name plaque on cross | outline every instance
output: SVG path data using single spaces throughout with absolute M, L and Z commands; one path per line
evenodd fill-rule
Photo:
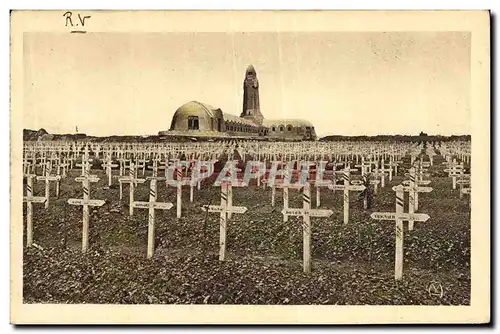
M 229 218 L 229 213 L 244 213 L 247 211 L 247 207 L 243 207 L 233 206 L 228 200 L 229 195 L 233 196 L 228 193 L 228 185 L 225 181 L 220 184 L 221 188 L 221 202 L 220 206 L 212 205 L 206 205 L 202 206 L 202 210 L 205 211 L 217 213 L 220 213 L 220 234 L 219 247 L 220 245 L 219 254 L 219 260 L 224 262 L 226 255 L 226 247 L 227 225 L 227 221 Z
M 301 216 L 303 220 L 302 224 L 303 232 L 303 271 L 307 273 L 311 272 L 311 237 L 312 229 L 310 217 L 328 217 L 333 214 L 333 210 L 311 209 L 311 203 L 310 186 L 303 186 L 303 208 L 286 208 L 282 210 L 282 214 L 286 214 L 289 216 Z
M 81 179 L 82 183 L 83 193 L 83 199 L 76 199 L 72 198 L 68 199 L 67 203 L 71 205 L 77 205 L 82 206 L 83 210 L 83 214 L 82 241 L 82 252 L 86 252 L 88 247 L 89 225 L 89 207 L 94 206 L 101 207 L 105 202 L 104 200 L 92 199 L 90 197 L 90 182 L 98 182 L 99 179 L 96 177 L 91 177 L 86 172 L 84 177 L 79 177 L 76 179 Z
M 396 221 L 396 236 L 395 259 L 395 280 L 401 280 L 403 275 L 403 221 L 415 221 L 426 222 L 430 218 L 429 215 L 421 213 L 404 213 L 404 191 L 403 186 L 397 186 L 393 188 L 396 192 L 396 212 L 374 212 L 369 216 L 373 219 L 378 220 Z

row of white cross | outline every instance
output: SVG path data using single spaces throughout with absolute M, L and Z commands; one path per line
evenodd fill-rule
M 470 174 L 464 174 L 464 163 L 458 163 L 455 159 L 451 160 L 451 158 L 444 162 L 443 163 L 447 168 L 443 170 L 448 173 L 448 177 L 452 178 L 452 188 L 454 191 L 457 187 L 457 183 L 459 186 L 459 190 L 460 198 L 462 198 L 463 194 L 470 194 L 470 188 L 464 187 L 464 185 L 470 184 Z
M 396 213 L 378 212 L 372 214 L 372 219 L 391 220 L 396 220 L 396 255 L 395 278 L 400 280 L 402 276 L 402 255 L 403 233 L 402 224 L 404 220 L 409 221 L 409 230 L 413 230 L 413 221 L 427 221 L 429 215 L 414 213 L 418 208 L 418 192 L 425 192 L 433 189 L 426 187 L 419 187 L 419 185 L 427 184 L 427 180 L 422 180 L 424 163 L 420 162 L 415 168 L 411 169 L 409 174 L 410 180 L 402 185 L 393 188 L 396 193 Z M 303 216 L 303 266 L 305 272 L 309 272 L 311 268 L 310 240 L 311 234 L 311 226 L 310 217 L 328 217 L 333 214 L 332 210 L 311 209 L 311 197 L 309 185 L 295 185 L 284 182 L 278 182 L 272 185 L 272 203 L 274 207 L 275 188 L 282 188 L 284 201 L 282 213 L 285 221 L 291 216 Z M 153 165 L 153 176 L 147 178 L 150 182 L 150 196 L 148 202 L 140 202 L 134 201 L 134 186 L 140 183 L 144 183 L 146 179 L 138 179 L 136 175 L 137 169 L 130 163 L 128 177 L 119 176 L 120 185 L 127 182 L 130 187 L 130 215 L 133 215 L 133 208 L 139 208 L 148 209 L 148 241 L 147 254 L 148 258 L 152 257 L 154 249 L 154 237 L 155 209 L 162 209 L 167 210 L 173 207 L 173 203 L 157 202 L 157 181 L 166 179 L 157 176 L 158 165 Z M 76 166 L 82 167 L 82 176 L 74 179 L 78 182 L 82 182 L 83 190 L 83 199 L 69 199 L 68 203 L 72 205 L 81 205 L 83 209 L 83 223 L 82 250 L 87 251 L 88 244 L 89 206 L 102 206 L 106 201 L 90 199 L 90 183 L 100 181 L 95 175 L 90 175 L 90 160 L 88 155 L 83 155 L 81 164 Z M 245 213 L 247 208 L 232 206 L 232 186 L 244 186 L 244 183 L 234 184 L 223 182 L 221 186 L 221 206 L 202 206 L 203 210 L 220 213 L 220 248 L 219 259 L 224 261 L 226 252 L 226 239 L 227 219 L 230 219 L 232 213 Z M 35 178 L 46 181 L 46 197 L 32 197 L 33 188 L 32 181 L 35 175 L 28 174 L 28 191 L 24 201 L 28 203 L 28 229 L 27 236 L 29 246 L 32 242 L 32 203 L 44 203 L 48 207 L 48 201 L 47 189 L 50 181 L 59 181 L 61 177 L 50 177 L 50 167 L 47 167 L 45 176 Z M 328 189 L 333 190 L 344 190 L 344 223 L 348 223 L 349 217 L 349 191 L 363 191 L 365 187 L 359 184 L 350 184 L 350 168 L 348 164 L 341 172 L 344 185 L 329 184 Z M 303 189 L 303 208 L 288 208 L 288 189 Z M 197 181 L 192 179 L 185 179 L 184 182 L 177 182 L 178 190 L 177 203 L 178 217 L 180 217 L 181 200 L 180 196 L 182 184 L 190 184 L 192 188 Z M 404 191 L 409 191 L 409 212 L 405 214 L 403 206 Z M 109 160 L 103 166 L 107 171 L 109 183 L 111 178 L 111 167 L 118 167 Z M 361 163 L 362 174 L 371 172 L 370 167 L 373 162 Z M 322 185 L 319 182 L 316 186 L 318 192 L 317 204 L 319 207 L 319 189 Z M 177 174 L 177 180 L 182 180 L 182 174 Z M 384 170 L 379 171 L 375 170 L 375 175 L 380 172 L 384 175 Z
M 74 205 L 83 205 L 83 225 L 82 250 L 86 251 L 88 247 L 88 226 L 89 222 L 88 208 L 91 206 L 102 206 L 105 202 L 102 200 L 90 199 L 90 183 L 98 182 L 100 180 L 94 175 L 90 175 L 90 163 L 86 162 L 81 164 L 84 175 L 75 179 L 83 184 L 83 199 L 69 199 L 68 203 Z M 148 257 L 152 256 L 152 238 L 154 227 L 154 209 L 170 209 L 173 205 L 169 203 L 156 204 L 156 195 L 157 181 L 166 179 L 157 177 L 155 172 L 152 177 L 146 178 L 151 180 L 150 191 L 155 196 L 150 196 L 150 201 L 147 207 L 150 208 L 149 221 L 150 230 L 148 240 Z M 232 213 L 240 213 L 240 209 L 232 206 L 232 187 L 244 186 L 244 183 L 229 183 L 225 182 L 221 184 L 221 205 L 217 210 L 213 207 L 207 208 L 211 212 L 221 212 L 221 216 L 231 218 Z M 349 219 L 349 191 L 359 191 L 364 189 L 365 187 L 361 185 L 350 185 L 349 178 L 350 169 L 347 168 L 343 171 L 344 185 L 329 185 L 328 188 L 332 190 L 344 190 L 344 222 L 347 223 Z M 130 175 L 119 179 L 120 183 L 128 183 L 130 188 L 129 203 L 130 215 L 133 215 L 134 208 L 143 208 L 146 204 L 134 200 L 134 186 L 138 183 L 144 183 L 146 179 L 139 179 L 134 177 L 134 166 L 132 162 L 129 169 Z M 284 199 L 284 209 L 283 211 L 284 221 L 288 221 L 288 216 L 298 215 L 296 210 L 288 211 L 288 189 L 300 189 L 304 186 L 283 182 L 277 183 L 272 186 L 273 190 L 277 187 L 283 189 Z M 225 247 L 225 224 L 221 223 L 221 244 L 220 259 L 224 261 Z M 177 183 L 177 215 L 179 219 L 182 204 L 181 197 L 181 188 L 182 182 Z M 181 174 L 181 170 L 177 169 L 177 178 L 179 179 Z M 287 179 L 286 175 L 288 170 L 285 168 L 285 180 Z M 320 211 L 322 215 L 330 211 Z M 197 181 L 195 180 L 189 183 L 192 185 Z M 314 215 L 315 211 L 307 210 Z M 274 190 L 273 192 L 273 206 L 274 204 Z M 31 238 L 27 245 L 31 245 Z M 47 203 L 45 197 L 43 202 Z M 30 184 L 29 189 L 33 189 Z M 304 215 L 308 216 L 309 212 Z
M 426 167 L 430 167 L 430 163 L 426 163 L 421 161 L 415 161 L 413 166 L 405 176 L 409 176 L 409 180 L 403 182 L 399 185 L 392 188 L 396 195 L 396 212 L 375 212 L 371 214 L 371 219 L 382 220 L 396 221 L 396 236 L 395 259 L 395 280 L 401 280 L 403 275 L 403 222 L 408 220 L 408 231 L 413 230 L 414 222 L 425 222 L 430 218 L 429 215 L 422 213 L 415 213 L 419 208 L 418 196 L 419 192 L 428 192 L 432 191 L 432 187 L 424 187 L 420 186 L 430 184 L 430 180 L 424 180 L 423 177 L 430 175 L 426 171 Z M 464 178 L 462 171 L 463 165 L 456 165 L 455 160 L 452 164 L 448 164 L 449 169 L 444 171 L 449 172 L 451 177 L 455 177 L 459 175 Z M 408 213 L 404 213 L 404 192 L 409 192 L 408 209 Z M 460 197 L 464 194 L 470 194 L 470 188 L 460 188 Z M 458 182 L 467 179 L 463 178 L 456 182 L 461 185 L 467 182 Z M 453 189 L 455 189 L 455 181 L 453 181 Z

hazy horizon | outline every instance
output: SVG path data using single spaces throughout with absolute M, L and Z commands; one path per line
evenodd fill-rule
M 47 131 L 49 134 L 60 135 L 71 135 L 84 134 L 89 137 L 108 137 L 117 136 L 121 137 L 126 136 L 131 136 L 135 137 L 140 136 L 156 136 L 159 134 L 127 134 L 115 135 L 117 134 L 109 135 L 97 135 L 85 133 L 79 131 L 78 133 L 74 132 L 70 132 L 64 133 L 61 132 L 57 133 L 52 133 L 48 131 L 45 128 L 35 129 L 24 128 L 23 130 L 36 131 L 43 129 Z M 365 137 L 388 136 L 419 136 L 419 133 L 415 134 L 409 134 L 401 133 L 391 134 L 381 133 L 383 134 L 362 135 L 364 134 L 352 135 L 326 134 L 321 134 L 323 135 L 318 134 L 318 138 L 323 137 L 333 136 L 350 137 L 362 137 L 367 136 Z M 471 136 L 471 133 L 466 133 L 449 135 L 435 134 L 431 134 L 427 133 L 426 136 L 433 137 L 433 136 L 440 137 L 463 136 Z
M 237 115 L 241 114 L 244 75 L 247 65 L 254 64 L 259 79 L 261 110 L 265 118 L 302 118 L 313 122 L 318 136 L 335 135 L 356 136 L 369 135 L 417 135 L 422 131 L 431 135 L 462 135 L 470 133 L 470 33 L 461 32 L 272 32 L 227 33 L 223 32 L 197 33 L 178 32 L 166 33 L 93 33 L 81 34 L 25 33 L 24 38 L 24 128 L 36 130 L 43 128 L 50 133 L 74 133 L 77 125 L 80 132 L 92 136 L 131 135 L 155 135 L 160 131 L 169 129 L 172 116 L 176 109 L 188 101 L 195 100 L 220 108 L 227 113 Z

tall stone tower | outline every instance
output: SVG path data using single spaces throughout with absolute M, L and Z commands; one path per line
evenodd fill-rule
M 249 65 L 246 70 L 243 86 L 244 93 L 243 98 L 243 109 L 240 117 L 251 120 L 258 124 L 262 126 L 263 116 L 260 110 L 259 93 L 259 85 L 255 69 L 254 69 L 253 65 Z

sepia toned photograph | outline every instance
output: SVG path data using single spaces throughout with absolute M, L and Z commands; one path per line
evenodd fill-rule
M 489 174 L 490 156 L 489 13 L 485 11 L 442 12 L 228 11 L 153 11 L 13 11 L 11 22 L 11 323 L 487 323 L 490 318 L 490 219 Z

